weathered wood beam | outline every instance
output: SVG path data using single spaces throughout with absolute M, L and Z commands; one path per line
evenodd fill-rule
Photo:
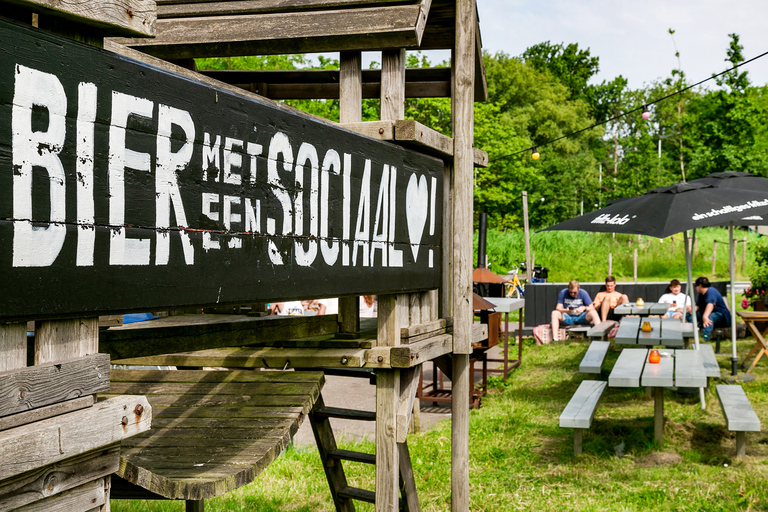
M 85 0 L 7 0 L 3 3 L 14 4 L 31 10 L 37 13 L 60 18 L 95 28 L 105 36 L 153 37 L 155 35 L 156 7 L 154 0 L 115 0 L 108 2 L 97 2 Z
M 83 396 L 102 392 L 109 389 L 110 360 L 108 354 L 98 354 L 73 360 L 39 365 L 0 373 L 0 416 L 7 416 Z
M 152 416 L 151 407 L 144 396 L 120 396 L 99 403 L 89 408 L 0 432 L 0 480 L 12 477 L 27 471 L 31 471 L 81 454 L 107 446 L 142 432 L 149 430 Z M 143 409 L 136 409 L 139 404 Z
M 418 25 L 423 13 L 420 5 L 404 5 L 346 10 L 307 12 L 298 12 L 288 16 L 281 13 L 272 14 L 163 19 L 157 20 L 157 37 L 151 40 L 133 39 L 116 39 L 117 43 L 140 49 L 149 54 L 168 60 L 206 57 L 298 53 L 355 50 L 373 50 L 392 47 L 415 48 L 419 46 L 423 29 Z
M 299 11 L 314 11 L 324 9 L 343 8 L 350 9 L 380 5 L 411 4 L 414 0 L 314 0 L 310 2 L 306 0 L 237 0 L 202 2 L 196 1 L 180 2 L 176 0 L 157 0 L 158 6 L 157 10 L 158 18 L 175 18 L 209 16 L 222 16 L 265 13 L 276 12 L 287 13 Z

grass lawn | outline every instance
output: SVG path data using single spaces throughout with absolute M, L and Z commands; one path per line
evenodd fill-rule
M 624 511 L 636 510 L 713 511 L 768 510 L 768 436 L 761 433 L 747 433 L 747 462 L 738 462 L 735 458 L 735 435 L 727 431 L 713 386 L 706 393 L 707 410 L 701 410 L 697 395 L 688 397 L 666 390 L 664 448 L 660 451 L 653 438 L 653 400 L 641 389 L 606 388 L 591 429 L 584 434 L 583 455 L 573 458 L 573 430 L 558 428 L 558 417 L 584 376 L 578 373 L 578 365 L 586 349 L 585 341 L 565 341 L 537 348 L 527 339 L 523 364 L 505 383 L 493 378 L 490 394 L 483 399 L 483 406 L 470 414 L 470 506 L 473 511 L 543 510 Z M 289 449 L 250 485 L 206 503 L 206 511 L 332 511 L 333 507 L 318 455 L 314 448 Z M 450 511 L 450 422 L 444 422 L 428 432 L 408 437 L 422 511 Z M 763 423 L 768 417 L 768 363 L 762 360 L 755 370 L 756 381 L 742 385 Z M 112 511 L 184 511 L 183 502 L 133 502 L 112 500 Z M 344 466 L 351 484 L 373 489 L 373 467 L 348 463 Z M 721 350 L 728 355 L 718 356 L 723 370 L 730 370 L 730 341 L 724 341 Z M 752 338 L 738 342 L 739 358 L 744 358 L 753 344 Z M 345 444 L 344 448 L 373 452 L 373 443 Z M 611 368 L 620 350 L 611 348 L 603 368 Z M 356 503 L 358 510 L 374 510 L 372 505 Z

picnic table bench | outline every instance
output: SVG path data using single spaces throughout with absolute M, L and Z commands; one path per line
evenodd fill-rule
M 608 320 L 595 325 L 591 327 L 587 332 L 587 336 L 591 339 L 599 338 L 604 341 L 610 332 L 617 324 L 617 322 L 612 320 Z
M 113 479 L 111 492 L 113 498 L 187 500 L 187 510 L 203 510 L 203 501 L 238 488 L 254 480 L 286 447 L 319 396 L 324 380 L 322 372 L 265 371 L 137 370 L 114 369 L 111 373 L 111 386 L 107 396 L 128 393 L 144 395 L 153 409 L 152 429 L 122 442 L 119 469 Z
M 746 453 L 746 432 L 760 432 L 761 428 L 760 421 L 741 386 L 737 385 L 717 385 L 716 390 L 719 401 L 726 419 L 728 431 L 736 431 L 736 454 L 739 459 L 744 460 Z
M 562 428 L 574 428 L 574 455 L 577 456 L 582 453 L 582 446 L 583 430 L 590 428 L 598 402 L 606 386 L 606 381 L 585 380 L 581 382 L 573 396 L 560 416 L 558 425 Z
M 580 364 L 579 369 L 579 373 L 596 374 L 600 374 L 605 357 L 610 346 L 610 342 L 606 341 L 599 341 L 592 341 Z

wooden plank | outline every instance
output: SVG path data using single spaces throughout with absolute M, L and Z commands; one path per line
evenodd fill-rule
M 360 51 L 341 52 L 340 59 L 339 82 L 340 89 L 339 93 L 340 105 L 340 123 L 359 123 L 362 118 L 362 60 Z
M 407 368 L 415 366 L 431 360 L 439 356 L 452 352 L 452 335 L 448 334 L 444 334 L 415 343 L 397 347 L 391 349 L 390 354 L 390 365 L 394 368 Z
M 412 3 L 412 0 L 328 0 L 308 2 L 304 0 L 241 0 L 197 2 L 198 1 L 184 2 L 175 1 L 170 2 L 159 0 L 157 10 L 157 18 L 169 18 L 236 15 L 243 14 L 253 14 L 273 12 L 279 12 L 286 13 L 305 10 L 329 9 L 339 7 L 352 8 L 367 7 L 384 4 Z
M 711 344 L 699 343 L 699 350 L 701 353 L 704 370 L 707 377 L 717 378 L 721 376 L 721 369 Z
M 606 321 L 598 324 L 589 328 L 587 332 L 587 337 L 592 338 L 599 337 L 597 338 L 602 338 L 614 327 L 615 323 L 611 321 Z
M 604 359 L 610 346 L 610 342 L 604 341 L 592 341 L 579 366 L 579 372 L 582 373 L 601 374 Z
M 120 447 L 118 443 L 109 447 L 68 459 L 41 469 L 23 474 L 22 476 L 4 481 L 0 484 L 0 510 L 15 510 L 19 508 L 74 488 L 86 483 L 107 476 L 119 469 Z
M 707 386 L 707 378 L 704 370 L 702 354 L 699 350 L 675 350 L 675 386 L 680 387 L 691 387 L 702 388 Z
M 24 412 L 14 414 L 0 418 L 0 431 L 5 430 L 60 415 L 86 408 L 92 406 L 95 402 L 93 395 L 88 395 L 76 399 L 68 400 L 51 405 L 34 409 Z
M 0 415 L 4 416 L 29 410 L 86 395 L 105 391 L 109 389 L 109 381 L 110 365 L 109 356 L 105 354 L 98 354 L 70 361 L 41 365 L 0 373 Z
M 9 3 L 22 6 L 38 13 L 62 18 L 66 20 L 94 27 L 105 36 L 127 36 L 150 37 L 155 35 L 156 9 L 155 0 L 119 0 L 108 2 L 95 2 L 84 0 L 5 0 Z
M 381 120 L 402 120 L 404 116 L 405 88 L 405 48 L 382 51 L 382 66 L 380 116 Z M 397 124 L 396 122 L 395 135 L 397 132 Z
M 213 386 L 219 383 L 227 383 L 235 380 L 241 383 L 257 383 L 261 384 L 284 383 L 317 383 L 319 378 L 322 383 L 324 380 L 321 372 L 269 371 L 260 372 L 248 371 L 208 371 L 203 373 L 198 370 L 178 370 L 170 371 L 164 370 L 112 369 L 109 381 L 113 383 L 126 382 L 149 382 L 155 385 L 162 383 L 175 383 L 200 384 Z
M 559 426 L 562 428 L 577 428 L 582 429 L 590 427 L 594 416 L 597 404 L 606 386 L 606 381 L 586 380 L 588 381 L 582 381 L 576 391 L 559 418 Z
M 401 342 L 406 342 L 403 340 L 410 340 L 417 341 L 416 336 L 431 335 L 434 333 L 443 333 L 452 327 L 452 318 L 442 318 L 436 320 L 409 326 L 401 329 Z
M 749 401 L 743 389 L 740 385 L 717 385 L 716 390 L 723 412 L 727 422 L 727 428 L 731 431 L 748 431 L 759 432 L 761 429 L 760 421 Z
M 405 205 L 410 176 L 423 177 L 435 194 L 436 217 L 442 204 L 441 165 L 432 158 L 389 144 L 381 143 L 300 114 L 217 87 L 199 83 L 41 31 L 5 22 L 0 25 L 2 52 L 15 55 L 13 62 L 0 60 L 0 75 L 15 78 L 0 81 L 2 125 L 10 126 L 13 117 L 48 108 L 63 139 L 61 149 L 62 175 L 50 185 L 70 193 L 50 194 L 47 188 L 26 186 L 32 175 L 27 171 L 0 178 L 0 236 L 14 241 L 3 275 L 16 300 L 3 301 L 0 314 L 3 319 L 41 318 L 45 316 L 96 315 L 121 312 L 232 304 L 364 293 L 422 291 L 439 285 L 440 218 L 434 234 L 415 225 L 432 220 L 412 217 Z M 28 230 L 28 236 L 12 236 L 29 222 L 13 209 L 12 191 L 25 184 L 37 222 L 51 224 L 51 211 L 64 217 L 54 245 L 45 246 L 55 231 Z M 79 116 L 93 136 L 93 160 L 84 165 L 93 179 L 93 197 L 78 193 L 78 143 L 75 134 Z M 168 180 L 133 179 L 150 175 L 145 170 L 120 167 L 109 155 L 121 152 L 122 144 L 145 163 L 160 161 L 159 171 L 168 173 Z M 384 264 L 372 230 L 385 197 L 390 209 L 386 242 L 393 256 Z M 0 157 L 10 162 L 32 148 L 24 137 L 0 140 Z M 32 282 L 28 268 L 38 264 L 58 278 Z M 93 226 L 93 243 L 77 244 L 79 225 Z M 62 85 L 51 95 L 33 84 L 45 80 Z M 92 206 L 94 214 L 83 220 L 76 217 L 80 207 Z M 100 84 L 83 92 L 88 98 L 77 101 L 80 83 Z M 431 267 L 427 249 L 415 255 L 410 246 L 434 247 Z M 182 152 L 172 152 L 168 132 L 178 139 Z M 156 105 L 160 116 L 140 115 Z M 331 173 L 320 172 L 327 157 Z M 320 174 L 329 179 L 325 195 Z M 66 71 L 55 63 L 69 61 Z M 81 107 L 62 110 L 65 103 Z M 111 238 L 112 225 L 120 235 Z M 176 173 L 176 167 L 192 170 Z
M 648 349 L 623 349 L 610 374 L 608 382 L 610 387 L 639 387 L 644 365 L 647 360 L 648 353 Z
M 416 4 L 412 5 L 376 7 L 348 10 L 333 10 L 292 13 L 288 19 L 284 13 L 191 18 L 161 19 L 156 22 L 156 36 L 154 40 L 130 39 L 116 39 L 117 43 L 136 48 L 156 57 L 171 60 L 219 56 L 226 56 L 356 50 L 378 50 L 382 48 L 403 47 L 412 48 L 418 46 L 421 35 L 418 24 L 422 8 Z
M 140 322 L 109 329 L 100 333 L 100 352 L 110 353 L 113 360 L 124 359 L 194 350 L 210 349 L 282 341 L 311 336 L 334 334 L 338 328 L 336 318 L 332 315 L 305 317 L 286 317 L 278 316 L 250 317 L 239 315 L 181 315 L 162 318 L 148 322 Z
M 79 318 L 67 320 L 44 321 L 36 328 L 35 337 L 35 365 L 41 365 L 47 363 L 67 361 L 98 353 L 98 341 L 99 337 L 98 316 L 89 318 Z
M 647 362 L 644 367 L 641 380 L 641 385 L 649 387 L 672 387 L 674 384 L 673 372 L 674 373 L 674 357 L 661 357 L 659 363 L 653 363 Z
M 684 325 L 677 319 L 661 318 L 662 344 L 671 348 L 683 348 L 684 344 L 682 330 Z
M 418 365 L 413 368 L 401 370 L 400 396 L 397 408 L 397 443 L 400 444 L 406 442 L 408 432 L 419 382 L 422 372 L 422 365 Z
M 92 512 L 105 504 L 108 498 L 108 494 L 106 488 L 105 478 L 98 479 L 37 502 L 19 508 L 16 512 L 62 512 L 85 511 Z
M 355 350 L 343 349 L 321 349 L 253 348 L 242 347 L 238 348 L 202 350 L 202 351 L 123 359 L 114 361 L 115 364 L 150 366 L 220 367 L 263 368 L 279 369 L 288 368 L 358 368 L 364 366 L 366 359 L 366 350 L 362 349 Z
M 149 429 L 151 422 L 151 408 L 145 397 L 131 396 L 120 396 L 97 404 L 90 408 L 0 432 L 0 480 L 43 467 L 50 464 L 115 443 Z M 135 412 L 137 405 L 141 405 L 143 409 L 141 416 Z M 36 457 L 28 457 L 29 453 L 34 453 Z M 127 418 L 123 425 L 123 417 Z
M 26 367 L 27 362 L 27 334 L 26 323 L 20 322 L 15 323 L 0 324 L 0 372 Z
M 632 318 L 626 317 L 621 320 L 620 325 L 614 340 L 614 343 L 619 344 L 637 344 L 638 332 L 640 325 L 640 318 Z
M 637 345 L 651 346 L 660 345 L 662 336 L 661 327 L 661 323 L 659 318 L 642 318 L 640 322 L 641 326 L 648 322 L 651 328 L 651 332 L 646 332 L 640 329 L 637 334 Z
M 453 139 L 438 132 L 416 121 L 410 120 L 398 120 L 395 124 L 395 140 L 402 141 L 408 141 L 424 147 L 436 150 L 439 154 L 450 155 L 454 155 Z
M 668 311 L 669 305 L 667 304 L 654 302 L 648 305 L 648 311 L 650 315 L 663 315 Z

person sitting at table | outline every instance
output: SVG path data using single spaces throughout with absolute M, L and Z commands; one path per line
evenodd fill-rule
M 616 279 L 612 276 L 607 276 L 605 280 L 605 291 L 600 291 L 596 296 L 592 305 L 599 315 L 602 322 L 609 320 L 618 320 L 617 316 L 614 314 L 614 310 L 618 305 L 629 302 L 628 295 L 616 291 Z
M 658 301 L 660 303 L 665 303 L 670 305 L 665 315 L 666 318 L 673 318 L 682 320 L 685 313 L 690 311 L 690 297 L 689 297 L 681 292 L 682 287 L 680 281 L 676 279 L 671 279 L 669 286 L 669 293 L 666 293 L 661 296 Z
M 592 306 L 592 301 L 588 293 L 580 288 L 580 283 L 576 280 L 572 280 L 565 289 L 561 290 L 558 297 L 556 308 L 551 314 L 551 321 L 553 340 L 557 341 L 560 324 L 567 325 L 595 325 L 600 321 L 597 313 Z
M 711 287 L 708 278 L 702 276 L 696 279 L 694 286 L 699 295 L 696 302 L 696 313 L 698 322 L 702 329 L 702 337 L 703 341 L 708 341 L 710 337 L 712 330 L 719 327 L 730 327 L 731 323 L 731 314 L 721 294 L 715 288 Z M 687 313 L 686 318 L 689 322 L 692 320 L 691 313 Z

